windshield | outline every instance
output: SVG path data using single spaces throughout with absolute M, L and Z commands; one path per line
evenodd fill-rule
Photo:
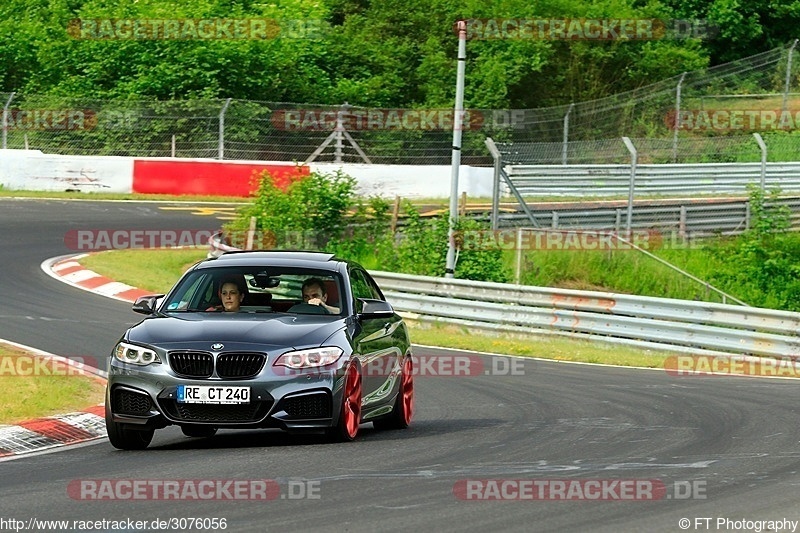
M 161 307 L 161 312 L 232 312 L 269 313 L 278 312 L 304 314 L 342 314 L 339 299 L 341 284 L 339 276 L 333 272 L 322 270 L 267 267 L 227 267 L 196 269 L 183 278 L 167 297 Z

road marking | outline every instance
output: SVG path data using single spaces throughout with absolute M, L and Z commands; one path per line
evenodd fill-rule
M 221 220 L 232 220 L 236 218 L 236 209 L 239 207 L 218 207 L 196 206 L 179 207 L 175 206 L 159 206 L 160 210 L 190 212 L 190 214 L 198 216 L 214 216 Z

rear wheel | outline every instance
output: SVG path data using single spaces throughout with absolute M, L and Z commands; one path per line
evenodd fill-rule
M 213 426 L 195 425 L 184 425 L 186 426 L 181 426 L 181 430 L 185 436 L 189 437 L 208 438 L 212 437 L 217 433 L 218 428 Z
M 403 364 L 402 372 L 398 394 L 391 414 L 384 418 L 373 421 L 373 426 L 379 430 L 404 429 L 409 426 L 413 415 L 414 403 L 413 366 L 411 357 L 406 357 Z
M 107 433 L 110 443 L 116 448 L 124 450 L 141 450 L 147 448 L 153 437 L 155 430 L 144 430 L 128 429 L 125 425 L 114 422 L 108 405 L 106 404 L 105 417 Z
M 328 431 L 328 436 L 335 441 L 351 441 L 356 438 L 361 420 L 362 386 L 362 378 L 361 373 L 356 363 L 351 363 L 348 367 L 344 379 L 344 384 L 342 394 L 343 398 L 338 422 L 336 427 L 332 428 Z

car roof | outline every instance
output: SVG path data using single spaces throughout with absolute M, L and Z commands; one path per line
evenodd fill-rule
M 198 264 L 197 268 L 211 268 L 227 266 L 267 266 L 313 268 L 328 270 L 338 270 L 339 263 L 346 262 L 329 253 L 309 251 L 236 251 L 226 253 L 214 259 L 209 259 Z

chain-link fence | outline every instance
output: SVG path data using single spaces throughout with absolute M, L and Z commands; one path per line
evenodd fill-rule
M 451 158 L 453 110 L 373 109 L 355 107 L 235 100 L 125 101 L 50 98 L 9 93 L 0 94 L 4 107 L 5 124 L 2 147 L 14 149 L 37 149 L 47 153 L 86 155 L 100 155 L 288 161 L 327 161 L 396 164 L 449 164 Z M 464 164 L 491 164 L 482 144 L 486 134 L 482 128 L 469 125 L 464 137 Z
M 39 149 L 46 153 L 294 161 L 324 161 L 397 164 L 449 164 L 451 160 L 453 109 L 388 109 L 238 100 L 98 100 L 9 93 L 0 94 L 3 113 L 2 148 Z M 597 100 L 547 108 L 512 110 L 468 110 L 462 138 L 462 163 L 487 166 L 493 163 L 483 143 L 487 136 L 499 143 L 514 143 L 526 161 L 556 163 L 611 162 L 628 157 L 616 139 L 620 137 L 670 139 L 668 145 L 654 140 L 652 150 L 642 149 L 642 159 L 654 162 L 711 161 L 753 161 L 761 157 L 747 133 L 759 130 L 772 137 L 770 161 L 797 159 L 797 142 L 792 133 L 800 128 L 800 72 L 794 43 L 738 61 L 687 73 L 633 90 Z

